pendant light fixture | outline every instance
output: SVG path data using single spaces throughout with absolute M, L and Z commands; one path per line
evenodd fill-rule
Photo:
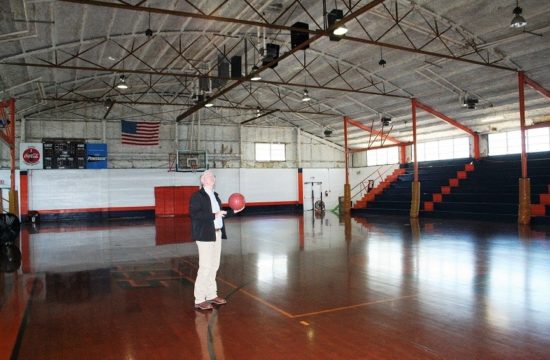
M 522 14 L 522 8 L 519 7 L 519 0 L 516 0 L 516 6 L 513 11 L 514 16 L 511 22 L 510 27 L 515 28 L 521 28 L 526 26 L 527 25 L 527 21 L 525 19 L 521 14 Z
M 126 76 L 123 74 L 121 74 L 119 78 L 119 81 L 117 85 L 115 86 L 119 89 L 123 90 L 128 89 L 128 85 L 126 82 Z M 124 65 L 124 59 L 123 57 L 122 64 L 122 70 L 124 71 L 125 66 Z
M 307 81 L 305 69 L 306 67 L 306 51 L 304 50 L 304 89 L 303 96 L 301 101 L 304 102 L 308 102 L 312 99 L 309 96 L 309 94 L 307 88 Z
M 309 96 L 309 94 L 307 88 L 305 88 L 303 93 L 302 102 L 308 102 L 312 99 Z
M 119 89 L 124 89 L 122 90 L 128 89 L 128 86 L 126 82 L 126 78 L 124 74 L 121 74 L 119 78 L 119 82 L 116 87 Z
M 252 81 L 258 81 L 262 79 L 259 73 L 258 74 L 259 69 L 257 65 L 256 64 L 256 46 L 254 46 L 253 53 L 253 58 L 254 64 L 251 70 L 251 75 L 252 73 L 251 80 Z
M 387 64 L 386 60 L 383 57 L 382 47 L 380 47 L 380 59 L 378 63 L 380 66 L 385 67 L 386 63 Z

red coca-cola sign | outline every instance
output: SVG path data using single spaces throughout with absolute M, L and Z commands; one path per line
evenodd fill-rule
M 35 165 L 39 163 L 40 159 L 40 151 L 33 147 L 29 147 L 23 151 L 23 161 L 28 165 Z

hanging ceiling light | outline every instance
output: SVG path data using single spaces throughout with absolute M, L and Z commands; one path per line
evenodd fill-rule
M 128 89 L 128 85 L 126 83 L 126 78 L 124 74 L 122 74 L 121 76 L 120 74 L 119 82 L 116 87 L 119 89 Z
M 346 28 L 343 24 L 337 27 L 337 28 L 333 30 L 333 34 L 337 36 L 341 36 L 347 33 L 348 31 L 347 26 Z
M 111 98 L 107 98 L 104 102 L 104 107 L 106 108 L 110 108 L 113 104 L 113 100 Z
M 252 74 L 253 74 L 251 78 L 252 81 L 258 81 L 262 79 L 259 73 L 256 72 L 260 69 L 255 65 L 252 68 Z
M 380 59 L 378 63 L 380 66 L 385 67 L 385 66 L 387 63 L 385 59 L 383 58 L 382 47 L 380 47 Z
M 211 107 L 215 106 L 214 105 L 212 101 L 211 102 L 210 98 L 208 98 L 204 106 L 208 108 Z
M 302 100 L 302 102 L 308 102 L 312 99 L 309 97 L 308 90 L 306 89 L 304 89 Z
M 327 14 L 327 18 L 328 26 L 330 27 L 332 26 L 343 19 L 343 11 L 338 9 L 333 9 Z M 335 41 L 339 41 L 341 36 L 342 36 L 348 32 L 348 30 L 345 26 L 344 24 L 340 24 L 339 26 L 334 29 L 332 33 L 335 36 L 330 36 L 330 40 Z
M 527 23 L 525 19 L 521 14 L 522 14 L 522 8 L 519 7 L 519 0 L 516 1 L 516 6 L 513 11 L 513 14 L 516 14 L 511 22 L 510 27 L 515 28 L 519 28 L 523 27 L 527 25 Z
M 149 25 L 145 32 L 145 35 L 150 38 L 151 37 L 153 36 L 153 30 L 151 28 L 151 14 L 149 11 Z

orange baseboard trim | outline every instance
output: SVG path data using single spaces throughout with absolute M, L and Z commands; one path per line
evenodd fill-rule
M 136 211 L 151 210 L 155 210 L 155 206 L 139 206 L 137 207 L 112 207 L 90 208 L 63 209 L 48 209 L 36 210 L 41 214 L 64 214 L 94 212 L 105 212 L 128 211 Z

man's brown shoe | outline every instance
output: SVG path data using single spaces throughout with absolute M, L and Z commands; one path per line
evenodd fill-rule
M 215 297 L 215 298 L 208 300 L 207 301 L 208 303 L 218 305 L 223 305 L 227 304 L 227 301 L 223 298 L 219 297 Z
M 195 309 L 202 310 L 212 310 L 213 308 L 213 306 L 208 301 L 204 301 L 204 302 L 197 304 L 195 304 Z

